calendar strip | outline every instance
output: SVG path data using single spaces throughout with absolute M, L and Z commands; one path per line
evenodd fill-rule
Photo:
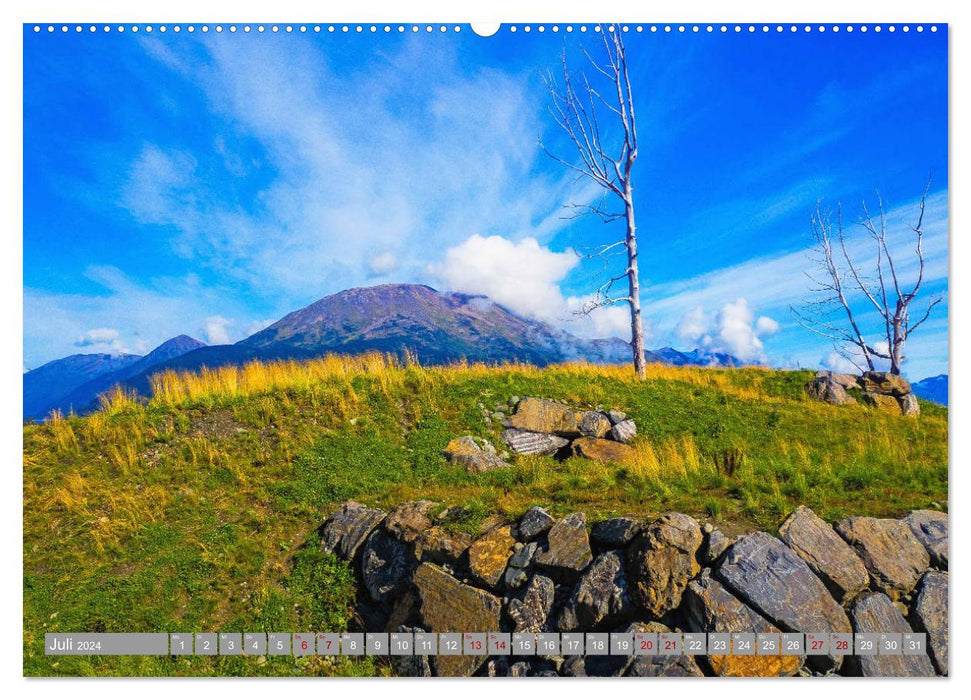
M 291 656 L 475 656 L 608 656 L 780 656 L 922 655 L 927 653 L 926 633 L 705 633 L 701 632 L 635 633 L 588 632 L 550 633 L 469 632 L 461 633 L 407 632 L 377 633 L 263 633 L 227 633 L 46 633 L 45 638 L 45 655 Z

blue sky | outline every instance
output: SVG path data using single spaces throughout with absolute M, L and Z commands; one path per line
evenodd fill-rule
M 443 289 L 486 294 L 514 310 L 587 336 L 624 335 L 627 313 L 621 306 L 578 320 L 572 313 L 597 286 L 598 265 L 582 261 L 572 251 L 612 240 L 623 230 L 592 219 L 570 219 L 565 204 L 590 202 L 598 193 L 543 154 L 537 139 L 565 158 L 572 154 L 546 112 L 545 71 L 557 71 L 564 48 L 572 70 L 586 69 L 582 49 L 600 51 L 597 35 L 503 32 L 489 38 L 453 33 L 245 34 L 36 33 L 24 27 L 24 360 L 27 368 L 76 352 L 145 352 L 172 335 L 187 333 L 209 343 L 234 342 L 299 307 L 344 288 L 388 282 L 422 282 Z M 947 35 L 944 27 L 936 33 L 627 34 L 641 145 L 634 177 L 648 346 L 707 347 L 779 366 L 844 366 L 828 342 L 803 330 L 790 317 L 788 306 L 808 298 L 809 216 L 817 199 L 842 204 L 848 222 L 881 191 L 904 276 L 912 273 L 908 227 L 929 173 L 933 174 L 925 221 L 928 295 L 947 292 Z M 905 372 L 916 379 L 947 371 L 947 301 L 910 342 Z M 857 309 L 869 329 L 878 322 L 861 304 Z

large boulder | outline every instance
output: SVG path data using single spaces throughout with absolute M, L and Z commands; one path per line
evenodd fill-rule
M 688 582 L 701 569 L 695 557 L 702 541 L 701 529 L 697 521 L 687 515 L 676 513 L 668 513 L 655 520 L 633 542 L 627 552 L 627 559 L 634 599 L 638 606 L 654 617 L 659 617 L 680 604 L 682 594 Z
M 467 471 L 475 473 L 491 471 L 512 466 L 497 455 L 482 449 L 471 436 L 463 436 L 451 440 L 443 451 L 443 454 L 449 462 L 464 467 Z
M 561 618 L 567 623 L 560 625 L 561 630 L 566 631 L 577 629 L 587 631 L 596 629 L 605 624 L 609 624 L 629 614 L 632 609 L 624 561 L 621 553 L 610 551 L 598 556 L 582 575 L 576 586 L 572 597 Z
M 535 564 L 560 574 L 575 575 L 582 571 L 593 559 L 586 527 L 586 516 L 582 513 L 573 513 L 557 521 L 549 530 L 545 541 L 541 542 L 533 560 Z
M 429 500 L 420 500 L 401 504 L 390 512 L 384 522 L 384 528 L 398 539 L 407 543 L 414 543 L 424 531 L 431 527 L 432 523 L 428 513 L 438 504 Z
M 452 533 L 439 526 L 433 526 L 420 533 L 415 543 L 415 554 L 419 560 L 433 563 L 455 565 L 467 551 L 473 539 L 469 534 L 460 532 Z
M 858 381 L 865 392 L 875 394 L 893 396 L 897 397 L 906 395 L 911 393 L 911 386 L 908 381 L 899 375 L 892 374 L 888 372 L 865 372 Z
M 854 398 L 849 396 L 844 386 L 827 377 L 817 377 L 806 383 L 804 388 L 808 396 L 815 400 L 837 405 L 844 405 L 856 402 Z
M 321 544 L 323 551 L 336 554 L 343 559 L 349 561 L 355 559 L 358 550 L 375 528 L 385 519 L 386 515 L 384 511 L 373 509 L 355 502 L 349 502 L 342 505 L 323 525 L 321 533 Z
M 830 526 L 807 507 L 799 506 L 779 528 L 780 538 L 802 558 L 823 582 L 838 601 L 843 602 L 853 597 L 869 585 L 869 576 L 863 563 L 853 550 Z
M 582 437 L 574 440 L 571 446 L 575 455 L 601 462 L 625 463 L 634 455 L 634 450 L 625 444 L 611 440 L 588 437 Z
M 591 530 L 591 541 L 606 548 L 617 548 L 624 547 L 632 541 L 636 535 L 640 533 L 643 527 L 642 522 L 633 518 L 619 517 L 602 521 L 594 524 Z
M 528 584 L 522 587 L 514 594 L 510 598 L 507 608 L 507 613 L 513 624 L 512 632 L 530 632 L 537 633 L 545 630 L 548 618 L 554 604 L 555 588 L 553 581 L 545 576 L 537 574 L 532 576 Z
M 706 569 L 699 577 L 689 583 L 683 597 L 683 608 L 689 631 L 713 633 L 780 633 L 779 629 L 729 592 L 725 586 L 711 576 L 711 571 Z M 793 676 L 804 662 L 802 656 L 709 655 L 708 660 L 714 672 L 720 676 L 753 677 Z
M 948 570 L 948 515 L 942 512 L 929 510 L 917 510 L 910 513 L 902 519 L 908 525 L 915 536 L 928 552 L 933 566 L 944 570 Z
M 430 564 L 421 564 L 414 573 L 413 580 L 419 599 L 419 613 L 423 629 L 432 632 L 487 632 L 500 630 L 501 600 L 488 592 L 463 584 L 440 568 Z M 438 676 L 469 676 L 482 666 L 488 655 L 484 653 L 480 655 L 440 656 L 433 657 L 432 662 Z
M 863 402 L 882 412 L 892 415 L 901 415 L 901 408 L 896 398 L 888 395 L 867 392 L 863 394 Z
M 513 546 L 516 542 L 511 533 L 513 527 L 506 525 L 491 530 L 470 545 L 468 550 L 469 568 L 473 578 L 487 587 L 495 588 L 502 579 L 510 557 L 513 553 Z
M 699 559 L 702 564 L 712 566 L 732 544 L 735 540 L 729 537 L 719 530 L 713 528 L 706 536 L 705 543 L 699 552 Z
M 569 444 L 569 440 L 563 437 L 549 433 L 533 432 L 512 428 L 503 431 L 502 438 L 506 445 L 514 452 L 518 454 L 553 455 Z
M 715 576 L 745 603 L 784 631 L 827 633 L 851 631 L 851 625 L 844 611 L 804 561 L 782 542 L 764 532 L 757 532 L 741 538 L 728 549 L 714 571 Z M 825 671 L 839 666 L 842 656 L 812 656 L 809 661 L 818 669 Z
M 611 427 L 610 421 L 604 414 L 594 411 L 582 411 L 558 403 L 537 398 L 527 397 L 519 402 L 514 413 L 509 420 L 510 427 L 531 432 L 550 433 L 569 438 L 585 436 L 600 437 L 606 436 Z
M 915 536 L 908 524 L 900 520 L 865 517 L 851 517 L 839 520 L 834 526 L 839 535 L 851 545 L 862 560 L 871 576 L 873 586 L 895 600 L 912 590 L 931 562 L 928 552 Z
M 414 565 L 409 546 L 378 528 L 371 534 L 362 549 L 361 566 L 362 579 L 373 600 L 383 603 L 391 601 L 406 588 Z
M 851 613 L 853 620 L 853 626 L 856 633 L 911 633 L 912 630 L 900 612 L 890 599 L 883 593 L 875 592 L 863 595 L 855 601 Z M 915 655 L 901 655 L 858 655 L 852 657 L 861 674 L 868 677 L 923 677 L 935 675 L 933 664 L 927 654 Z
M 521 518 L 518 525 L 518 532 L 519 538 L 523 541 L 528 542 L 535 539 L 550 529 L 556 520 L 543 508 L 536 506 L 529 509 Z
M 921 580 L 919 591 L 911 608 L 910 620 L 914 629 L 927 634 L 928 652 L 938 673 L 942 675 L 948 675 L 949 624 L 948 619 L 948 573 L 929 570 Z

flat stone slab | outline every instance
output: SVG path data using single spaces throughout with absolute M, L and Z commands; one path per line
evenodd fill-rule
M 500 599 L 485 591 L 462 583 L 435 565 L 421 564 L 414 573 L 413 580 L 419 599 L 419 612 L 422 629 L 432 632 L 487 632 L 500 630 L 501 603 Z M 438 676 L 469 676 L 481 667 L 487 658 L 487 653 L 479 655 L 459 656 L 439 655 L 431 659 Z
M 565 573 L 579 573 L 592 561 L 593 557 L 586 529 L 586 516 L 582 513 L 573 513 L 555 522 L 548 532 L 546 541 L 541 543 L 533 559 L 536 565 Z
M 343 559 L 349 561 L 354 559 L 359 548 L 375 528 L 385 519 L 386 515 L 384 511 L 373 509 L 355 502 L 349 502 L 342 505 L 325 523 L 322 529 L 322 539 L 321 544 L 323 551 L 336 554 Z
M 779 528 L 780 538 L 808 564 L 810 568 L 823 582 L 837 600 L 841 602 L 853 597 L 869 585 L 869 576 L 863 562 L 854 551 L 830 526 L 807 507 L 799 506 Z
M 503 431 L 502 438 L 506 445 L 514 452 L 518 454 L 552 455 L 568 445 L 569 439 L 548 433 L 541 433 L 511 428 Z
M 939 675 L 948 675 L 949 626 L 948 619 L 948 573 L 930 570 L 922 577 L 918 593 L 911 609 L 910 620 L 915 630 L 926 632 L 928 639 L 928 653 Z
M 900 612 L 887 595 L 878 592 L 863 594 L 853 604 L 851 612 L 854 628 L 857 633 L 909 633 L 913 631 Z M 852 657 L 864 677 L 923 677 L 936 675 L 933 665 L 928 655 L 865 655 Z
M 910 528 L 917 539 L 925 548 L 930 556 L 932 565 L 943 570 L 948 570 L 948 515 L 942 512 L 930 510 L 917 510 L 910 513 L 902 519 Z
M 729 592 L 725 586 L 711 576 L 711 571 L 707 569 L 698 577 L 689 583 L 683 597 L 683 607 L 689 631 L 713 633 L 780 633 L 779 629 Z M 719 676 L 736 677 L 774 677 L 794 675 L 803 664 L 803 656 L 709 655 L 708 659 L 713 671 Z
M 602 521 L 594 524 L 591 530 L 591 540 L 596 543 L 606 548 L 618 548 L 623 547 L 630 543 L 643 528 L 643 522 L 632 518 L 620 517 Z
M 584 436 L 601 437 L 607 435 L 611 427 L 610 421 L 604 414 L 594 411 L 582 411 L 559 403 L 531 397 L 526 397 L 519 402 L 514 413 L 509 420 L 510 427 L 531 432 L 550 433 L 569 438 Z
M 627 563 L 634 600 L 638 606 L 655 617 L 659 617 L 680 605 L 682 593 L 688 582 L 701 569 L 695 557 L 702 542 L 702 533 L 699 523 L 689 516 L 678 513 L 668 513 L 649 524 L 644 532 L 636 538 L 627 551 Z
M 495 588 L 501 580 L 505 571 L 516 541 L 511 535 L 512 527 L 508 525 L 491 530 L 471 544 L 468 550 L 470 572 L 475 580 L 490 588 Z
M 828 633 L 852 631 L 850 622 L 843 610 L 805 562 L 781 541 L 763 532 L 757 532 L 741 538 L 729 548 L 714 570 L 715 576 L 728 587 L 731 592 L 783 631 Z M 825 671 L 839 666 L 843 658 L 839 656 L 813 656 L 808 659 L 817 669 Z
M 908 524 L 900 520 L 865 517 L 851 517 L 839 520 L 834 526 L 837 533 L 852 546 L 865 565 L 871 577 L 874 588 L 885 593 L 894 600 L 911 591 L 930 564 L 930 557 L 926 549 L 916 538 Z

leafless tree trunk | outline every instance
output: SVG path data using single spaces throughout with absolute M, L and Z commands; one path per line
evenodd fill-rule
M 641 310 L 637 244 L 632 177 L 633 166 L 638 153 L 635 112 L 626 54 L 620 25 L 600 27 L 606 63 L 599 62 L 585 52 L 590 64 L 607 82 L 610 92 L 603 95 L 583 74 L 579 78 L 581 84 L 578 89 L 568 69 L 565 52 L 562 61 L 563 87 L 558 87 L 551 73 L 546 79 L 551 97 L 549 111 L 557 125 L 571 139 L 580 161 L 568 161 L 553 154 L 541 144 L 548 155 L 566 167 L 578 173 L 578 179 L 591 179 L 604 190 L 604 196 L 598 204 L 573 205 L 579 215 L 590 214 L 598 216 L 606 223 L 622 219 L 626 225 L 625 238 L 582 253 L 584 257 L 602 259 L 606 270 L 612 257 L 618 253 L 625 254 L 625 269 L 600 285 L 593 300 L 584 304 L 579 313 L 586 315 L 599 308 L 621 303 L 628 303 L 631 320 L 631 344 L 635 373 L 642 378 L 647 375 Z M 600 119 L 602 110 L 608 111 L 609 124 L 622 128 L 622 137 L 612 150 L 605 144 Z M 627 278 L 627 296 L 615 296 L 613 285 Z M 623 211 L 609 208 L 606 200 L 616 197 Z
M 887 222 L 882 200 L 878 197 L 879 212 L 875 221 L 864 204 L 859 224 L 871 240 L 873 259 L 865 270 L 867 262 L 853 257 L 848 246 L 849 235 L 844 233 L 841 209 L 838 205 L 835 223 L 823 210 L 821 204 L 817 204 L 811 223 L 817 273 L 807 273 L 820 297 L 807 302 L 802 311 L 789 307 L 793 317 L 806 328 L 833 341 L 836 351 L 863 371 L 875 371 L 875 359 L 888 361 L 891 374 L 899 374 L 904 360 L 904 346 L 911 333 L 928 319 L 934 307 L 943 300 L 940 294 L 931 298 L 920 318 L 912 323 L 910 319 L 910 307 L 920 291 L 924 278 L 923 220 L 927 193 L 930 185 L 929 180 L 920 200 L 917 221 L 912 227 L 918 268 L 917 276 L 912 286 L 905 288 L 898 275 L 898 266 L 887 242 Z M 875 309 L 881 320 L 880 343 L 867 339 L 852 307 L 853 297 L 861 294 L 867 305 Z

